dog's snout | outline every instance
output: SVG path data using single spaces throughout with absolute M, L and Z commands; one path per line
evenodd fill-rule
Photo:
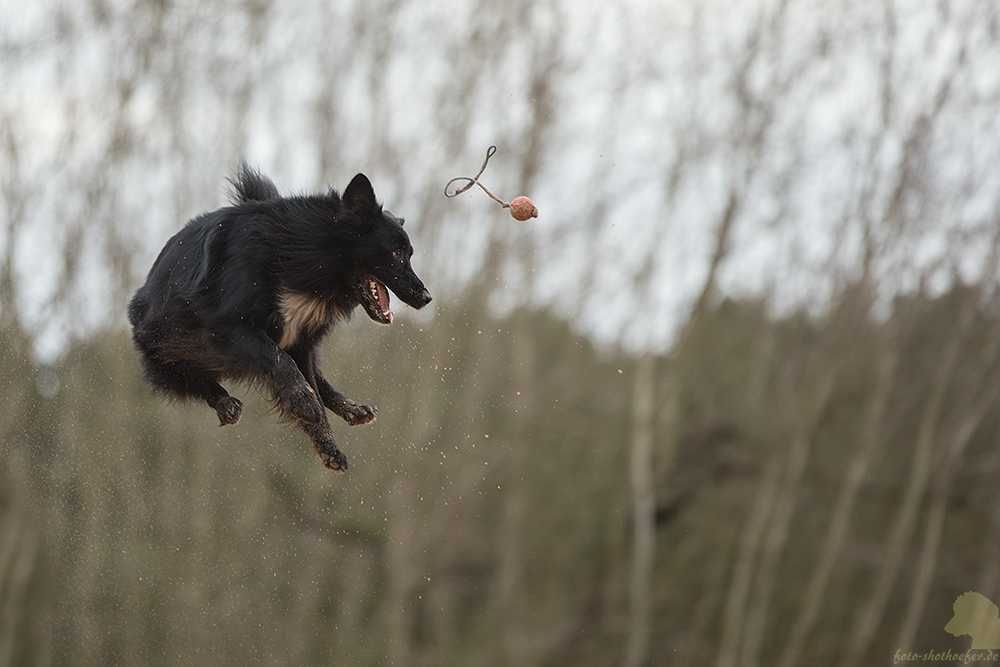
M 425 288 L 422 292 L 418 297 L 420 304 L 420 308 L 426 305 L 432 301 L 432 297 L 428 290 Z

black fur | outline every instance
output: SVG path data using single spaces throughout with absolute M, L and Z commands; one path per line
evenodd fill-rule
M 128 307 L 134 342 L 141 355 L 145 376 L 156 389 L 174 397 L 202 399 L 216 411 L 222 426 L 238 422 L 243 405 L 218 383 L 223 379 L 249 381 L 267 388 L 281 413 L 297 422 L 310 437 L 325 466 L 339 471 L 347 468 L 347 460 L 337 446 L 323 406 L 355 425 L 374 420 L 376 408 L 354 402 L 333 388 L 318 369 L 318 344 L 337 321 L 349 317 L 359 304 L 375 322 L 391 323 L 386 287 L 408 305 L 420 309 L 432 298 L 410 266 L 412 249 L 401 219 L 382 209 L 367 178 L 358 173 L 341 196 L 333 190 L 324 195 L 282 198 L 271 181 L 243 163 L 233 181 L 233 205 L 196 217 L 168 241 Z

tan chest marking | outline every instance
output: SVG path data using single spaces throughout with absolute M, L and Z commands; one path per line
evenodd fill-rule
M 283 320 L 283 329 L 279 347 L 286 349 L 292 346 L 303 332 L 313 332 L 339 318 L 341 314 L 338 308 L 312 295 L 292 292 L 285 292 L 280 299 L 279 305 Z

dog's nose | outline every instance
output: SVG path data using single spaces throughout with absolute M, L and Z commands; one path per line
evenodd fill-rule
M 428 290 L 425 288 L 421 294 L 420 299 L 423 305 L 425 305 L 431 301 L 432 301 L 432 297 Z

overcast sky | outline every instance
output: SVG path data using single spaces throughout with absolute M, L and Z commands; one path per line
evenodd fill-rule
M 124 303 L 165 241 L 190 217 L 225 203 L 225 179 L 243 156 L 272 176 L 283 193 L 344 186 L 357 171 L 368 173 L 386 206 L 405 217 L 418 252 L 414 262 L 443 306 L 481 271 L 491 239 L 501 250 L 495 273 L 497 309 L 526 302 L 551 308 L 603 343 L 665 350 L 704 285 L 719 227 L 731 203 L 734 218 L 717 282 L 722 294 L 769 297 L 777 312 L 806 305 L 820 311 L 830 294 L 860 273 L 867 246 L 884 300 L 923 281 L 942 290 L 955 275 L 974 280 L 988 265 L 1000 211 L 1000 22 L 994 1 L 684 1 L 431 3 L 427 2 L 178 2 L 161 11 L 155 3 L 41 0 L 26 4 L 0 1 L 0 171 L 5 206 L 0 211 L 0 249 L 15 264 L 17 313 L 37 337 L 40 356 L 53 359 L 71 337 L 124 325 Z M 476 173 L 490 143 L 500 147 L 482 179 L 500 197 L 531 196 L 540 218 L 519 224 L 478 190 L 448 201 L 441 192 L 448 178 Z

